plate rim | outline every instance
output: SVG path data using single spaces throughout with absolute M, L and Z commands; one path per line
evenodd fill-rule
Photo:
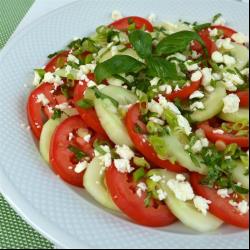
M 0 192 L 5 199 L 19 216 L 25 220 L 31 227 L 42 235 L 57 247 L 64 249 L 68 249 L 72 248 L 79 249 L 93 249 L 81 240 L 74 239 L 70 236 L 60 230 L 60 227 L 56 226 L 43 215 L 34 209 L 30 202 L 26 201 L 25 197 L 14 187 L 8 177 L 4 173 L 3 171 L 0 171 Z M 13 33 L 9 40 L 0 52 L 0 63 L 4 58 L 5 54 L 7 54 L 9 50 L 16 40 L 20 39 L 36 26 L 38 23 L 57 12 L 63 9 L 67 9 L 70 5 L 71 6 L 75 5 L 82 0 L 77 0 L 66 4 L 53 10 L 52 10 L 36 19 L 34 22 L 20 29 L 17 33 Z M 234 233 L 234 235 L 239 236 L 244 236 L 249 235 L 249 231 L 243 231 L 241 232 Z M 209 237 L 213 238 L 217 235 L 197 235 L 197 237 Z M 237 4 L 240 4 L 248 6 L 248 2 L 241 2 L 237 1 Z M 235 3 L 237 0 L 223 0 L 225 1 Z M 4 164 L 0 160 L 0 165 Z M 196 235 L 190 235 L 192 237 L 196 237 Z M 139 1 L 146 1 L 144 0 L 136 0 Z M 189 236 L 189 235 L 185 235 L 185 237 Z M 229 237 L 231 235 L 226 235 Z

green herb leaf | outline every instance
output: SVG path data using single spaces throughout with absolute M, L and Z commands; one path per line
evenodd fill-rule
M 83 158 L 87 156 L 87 154 L 82 151 L 78 148 L 72 145 L 69 145 L 68 148 L 71 152 L 75 154 L 76 159 L 79 161 L 83 159 Z
M 39 76 L 42 80 L 43 79 L 45 74 L 46 73 L 44 69 L 35 69 L 35 71 Z
M 196 25 L 195 24 L 194 29 L 197 33 L 198 32 L 200 31 L 211 27 L 211 23 L 206 23 L 202 24 Z
M 108 78 L 112 76 L 117 74 L 128 73 L 137 72 L 143 68 L 144 64 L 129 56 L 123 55 L 116 55 L 110 59 L 100 64 L 98 64 L 95 70 L 95 75 L 97 83 L 99 83 Z
M 248 194 L 249 192 L 249 190 L 245 188 L 241 187 L 237 185 L 234 185 L 233 188 L 233 190 L 237 193 L 244 195 Z
M 141 30 L 137 30 L 129 34 L 129 38 L 130 42 L 133 46 L 139 56 L 144 59 L 152 55 L 152 38 L 150 34 L 145 32 Z
M 77 106 L 84 109 L 89 109 L 93 107 L 94 105 L 93 101 L 85 98 L 82 99 L 77 102 Z
M 144 201 L 144 204 L 146 208 L 150 207 L 152 198 L 152 194 L 153 193 L 149 192 L 148 191 L 147 196 Z
M 54 112 L 51 118 L 54 120 L 60 118 L 61 118 L 61 117 L 63 113 L 64 112 L 59 109 L 53 109 L 53 113 Z
M 135 182 L 139 182 L 146 174 L 146 173 L 143 167 L 142 167 L 140 168 L 139 168 L 133 172 L 133 179 Z
M 48 56 L 49 59 L 51 59 L 59 54 L 63 52 L 63 50 L 61 50 L 56 52 L 55 52 L 49 55 Z
M 214 23 L 221 17 L 223 16 L 221 15 L 223 14 L 219 13 L 217 14 L 213 17 L 212 22 Z
M 178 52 L 184 52 L 187 48 L 190 43 L 195 40 L 196 41 L 198 41 L 205 49 L 205 45 L 198 33 L 190 31 L 180 31 L 169 36 L 162 40 L 158 45 L 156 49 L 156 53 L 160 55 L 169 55 Z
M 152 57 L 147 60 L 148 64 L 148 74 L 153 77 L 158 77 L 165 81 L 170 80 L 179 80 L 180 78 L 177 71 L 176 66 L 175 64 L 170 62 L 165 59 L 158 57 Z

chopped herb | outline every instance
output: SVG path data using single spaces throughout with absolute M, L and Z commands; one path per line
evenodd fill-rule
M 223 16 L 221 15 L 223 14 L 219 13 L 217 14 L 213 17 L 212 22 L 214 23 L 221 17 Z
M 146 174 L 145 170 L 142 166 L 141 168 L 139 168 L 133 172 L 133 179 L 135 182 L 139 182 L 143 177 L 144 179 L 144 177 Z
M 56 52 L 55 52 L 49 55 L 48 56 L 49 59 L 51 59 L 56 56 L 63 52 L 63 50 L 61 50 Z
M 39 76 L 42 80 L 43 79 L 45 74 L 46 73 L 44 69 L 35 69 L 35 71 Z
M 247 195 L 249 192 L 249 190 L 240 186 L 236 184 L 237 185 L 233 185 L 232 187 L 235 192 L 243 195 Z
M 205 23 L 203 24 L 195 25 L 194 28 L 195 31 L 198 32 L 199 32 L 210 27 L 211 27 L 211 23 Z
M 64 112 L 59 109 L 54 108 L 53 110 L 53 114 L 51 118 L 54 120 L 59 119 L 57 118 L 61 118 L 61 117 L 63 113 Z
M 153 193 L 149 192 L 148 191 L 147 196 L 144 201 L 144 204 L 146 208 L 150 207 L 152 198 L 152 194 Z
M 88 155 L 82 151 L 78 148 L 72 145 L 69 145 L 68 148 L 72 153 L 74 153 L 75 156 L 78 161 L 80 161 L 85 157 Z

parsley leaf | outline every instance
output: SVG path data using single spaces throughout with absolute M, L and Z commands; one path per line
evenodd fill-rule
M 87 154 L 82 151 L 78 148 L 72 145 L 69 145 L 68 148 L 72 153 L 74 153 L 75 156 L 78 161 L 82 160 L 83 158 L 87 156 Z
M 53 109 L 54 112 L 51 118 L 54 120 L 58 119 L 59 117 L 60 119 L 63 113 L 63 111 L 59 109 L 55 109 L 57 108 Z

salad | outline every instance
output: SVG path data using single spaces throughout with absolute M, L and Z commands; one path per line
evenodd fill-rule
M 153 24 L 153 20 L 149 20 L 135 16 L 123 18 L 117 11 L 112 14 L 116 20 L 109 25 L 101 25 L 90 37 L 76 38 L 64 49 L 49 56 L 50 60 L 43 68 L 35 69 L 34 88 L 28 98 L 27 113 L 30 126 L 34 135 L 39 142 L 41 155 L 57 175 L 69 184 L 79 187 L 84 187 L 91 196 L 106 208 L 123 213 L 136 223 L 151 227 L 161 227 L 170 225 L 178 220 L 188 227 L 199 232 L 209 232 L 218 229 L 223 223 L 246 229 L 249 225 L 249 206 L 248 202 L 249 186 L 249 61 L 248 41 L 246 36 L 226 26 L 221 15 L 216 15 L 211 22 L 204 23 L 180 21 L 176 24 L 168 23 Z

